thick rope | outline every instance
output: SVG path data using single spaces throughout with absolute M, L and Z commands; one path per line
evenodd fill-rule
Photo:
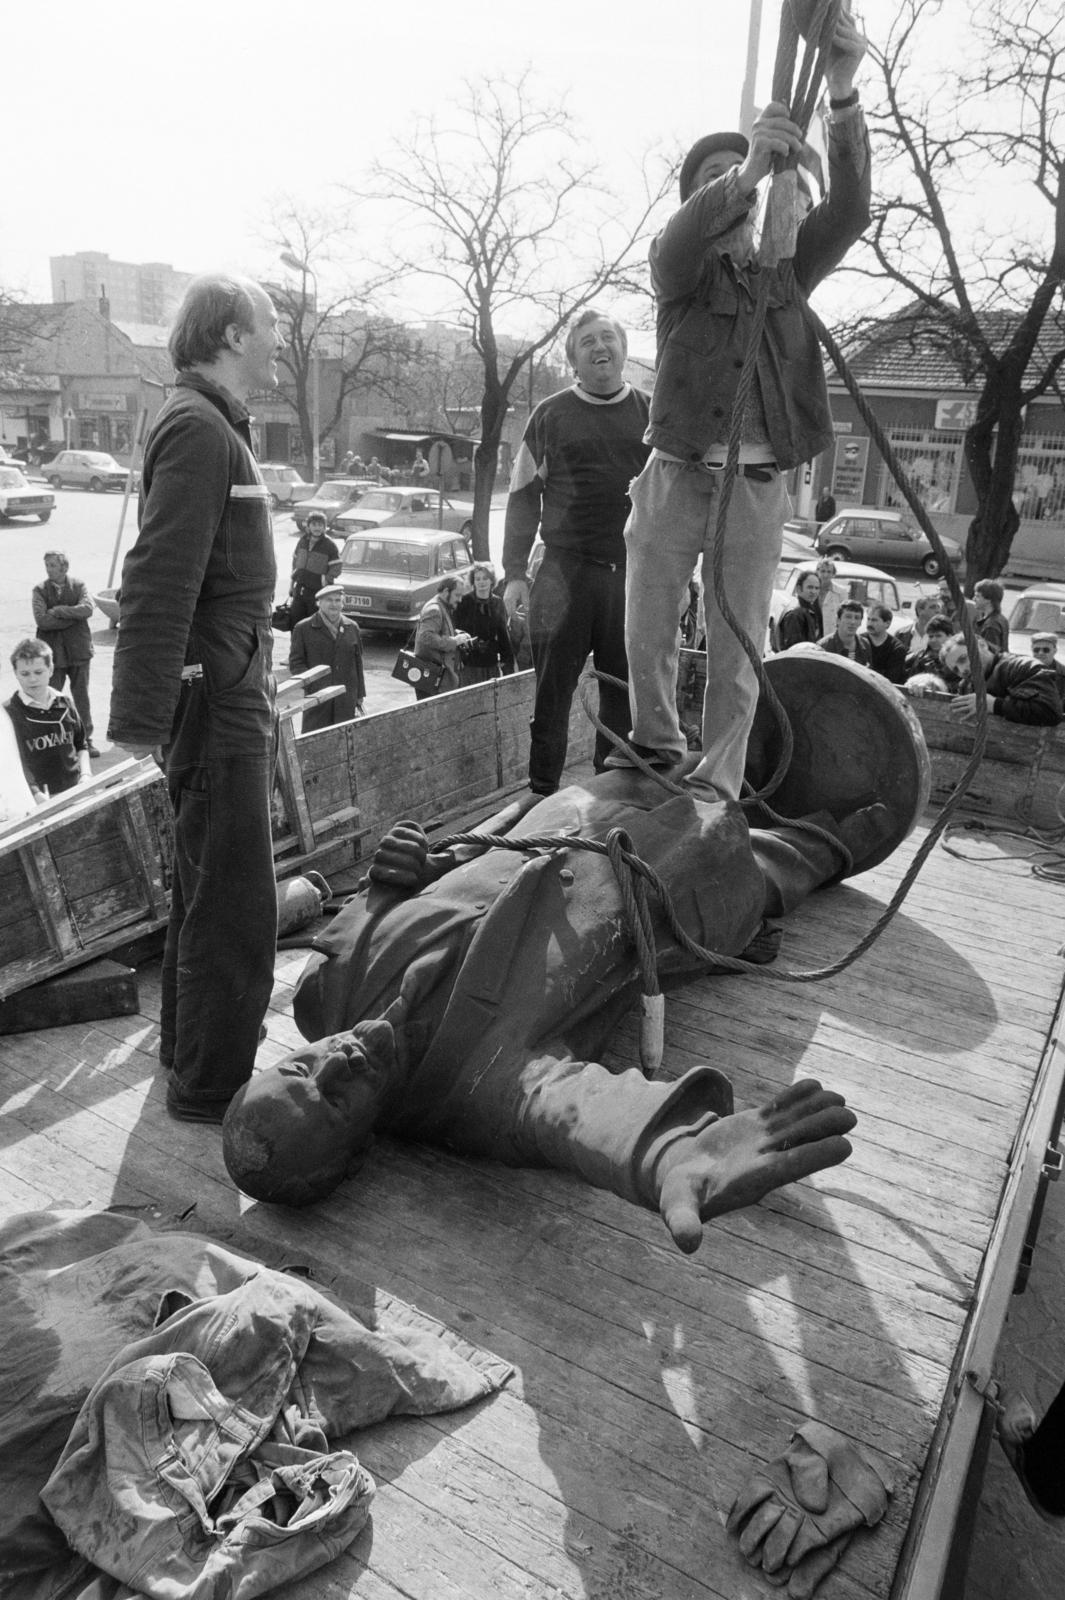
M 829 968 L 807 971 L 779 970 L 719 952 L 692 939 L 679 921 L 667 886 L 653 868 L 639 857 L 626 830 L 612 828 L 603 842 L 578 835 L 531 835 L 518 838 L 474 831 L 452 835 L 434 843 L 434 853 L 462 845 L 530 853 L 575 850 L 607 856 L 614 870 L 637 948 L 644 994 L 660 993 L 654 949 L 654 934 L 647 899 L 647 888 L 657 897 L 667 929 L 677 945 L 697 963 L 715 969 L 737 973 L 761 973 L 782 982 L 813 982 L 846 969 L 878 935 L 876 930 L 849 955 Z M 847 848 L 825 830 L 810 827 L 845 853 Z M 798 826 L 784 818 L 788 826 Z

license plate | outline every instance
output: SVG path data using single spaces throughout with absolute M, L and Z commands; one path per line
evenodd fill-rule
M 354 608 L 364 608 L 369 609 L 372 605 L 372 601 L 370 597 L 356 595 L 348 597 L 348 604 Z

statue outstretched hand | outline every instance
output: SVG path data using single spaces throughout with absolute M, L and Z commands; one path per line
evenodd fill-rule
M 840 1094 L 825 1090 L 817 1080 L 802 1080 L 760 1107 L 725 1117 L 671 1143 L 662 1154 L 655 1175 L 660 1215 L 679 1249 L 690 1254 L 699 1247 L 703 1224 L 716 1216 L 757 1203 L 772 1190 L 844 1161 L 853 1148 L 845 1136 L 858 1121 Z

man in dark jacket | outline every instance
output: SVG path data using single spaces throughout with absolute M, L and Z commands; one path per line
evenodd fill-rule
M 54 660 L 50 686 L 60 692 L 69 681 L 70 695 L 83 727 L 89 758 L 99 759 L 99 752 L 92 743 L 93 723 L 89 692 L 90 665 L 94 650 L 88 620 L 95 608 L 84 581 L 69 576 L 69 562 L 65 552 L 49 551 L 43 556 L 48 578 L 32 590 L 32 605 L 37 637 L 49 645 Z
M 869 647 L 871 668 L 892 683 L 899 685 L 904 682 L 907 674 L 907 655 L 905 645 L 891 633 L 894 614 L 890 607 L 880 604 L 871 604 L 868 608 L 864 638 Z
M 1051 669 L 1033 658 L 1006 653 L 997 656 L 986 642 L 978 636 L 977 644 L 984 673 L 988 707 L 992 714 L 1012 722 L 1053 727 L 1062 721 L 1063 709 L 1056 676 Z M 976 694 L 971 688 L 970 661 L 968 649 L 962 634 L 956 634 L 947 641 L 941 653 L 945 667 L 961 676 L 962 691 L 951 702 L 951 715 L 970 721 L 976 712 Z
M 293 631 L 289 661 L 290 672 L 295 675 L 321 665 L 329 667 L 328 684 L 343 687 L 343 694 L 303 712 L 301 732 L 306 733 L 363 715 L 366 694 L 361 633 L 355 620 L 343 615 L 344 590 L 340 584 L 326 584 L 316 592 L 316 615 L 299 622 Z M 327 685 L 323 679 L 308 686 L 308 694 Z
M 219 1122 L 232 1095 L 251 1075 L 263 1017 L 272 989 L 277 914 L 270 807 L 274 752 L 271 608 L 276 574 L 269 496 L 252 451 L 247 398 L 277 385 L 276 356 L 284 344 L 270 297 L 251 280 L 211 276 L 192 281 L 168 342 L 178 381 L 153 426 L 144 453 L 137 540 L 124 562 L 122 578 L 122 622 L 115 653 L 110 738 L 136 756 L 155 755 L 165 767 L 175 819 L 176 864 L 162 977 L 160 1059 L 170 1071 L 167 1105 L 174 1117 Z
M 858 601 L 846 600 L 839 607 L 834 633 L 819 641 L 819 648 L 826 653 L 841 656 L 864 667 L 872 667 L 869 641 L 859 633 L 864 613 L 862 605 Z
M 328 535 L 325 515 L 319 511 L 308 514 L 305 530 L 297 542 L 293 554 L 290 607 L 291 624 L 293 628 L 304 619 L 315 615 L 316 596 L 322 585 L 334 582 L 340 572 L 341 562 L 338 546 Z
M 723 582 L 730 609 L 757 649 L 765 638 L 784 522 L 791 512 L 782 474 L 821 453 L 834 438 L 818 338 L 803 316 L 803 299 L 834 269 L 868 223 L 870 186 L 868 139 L 853 80 L 866 43 L 845 12 L 840 18 L 824 68 L 830 100 L 828 195 L 799 224 L 793 258 L 758 266 L 750 217 L 761 181 L 803 147 L 803 133 L 780 102 L 770 102 L 754 124 L 750 142 L 739 133 L 717 133 L 699 140 L 688 153 L 680 173 L 680 206 L 651 246 L 651 273 L 657 304 L 657 367 L 648 434 L 653 456 L 631 489 L 633 510 L 627 530 L 626 628 L 633 744 L 667 766 L 687 749 L 675 707 L 679 615 L 691 570 L 701 561 L 707 620 L 707 672 L 702 731 L 703 760 L 691 775 L 729 798 L 739 797 L 757 694 L 756 673 L 716 604 L 713 545 L 732 415 L 755 297 L 768 288 L 768 306 L 724 534 Z
M 823 632 L 822 614 L 819 602 L 820 582 L 817 572 L 805 568 L 798 576 L 795 591 L 795 603 L 782 613 L 777 624 L 777 649 L 784 651 L 799 643 L 816 643 L 821 639 Z

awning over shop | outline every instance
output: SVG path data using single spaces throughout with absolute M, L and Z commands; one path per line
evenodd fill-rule
M 442 430 L 429 430 L 365 429 L 366 436 L 385 441 L 418 445 L 429 441 L 440 440 L 453 445 L 477 446 L 480 442 L 479 438 L 463 434 L 458 434 Z

